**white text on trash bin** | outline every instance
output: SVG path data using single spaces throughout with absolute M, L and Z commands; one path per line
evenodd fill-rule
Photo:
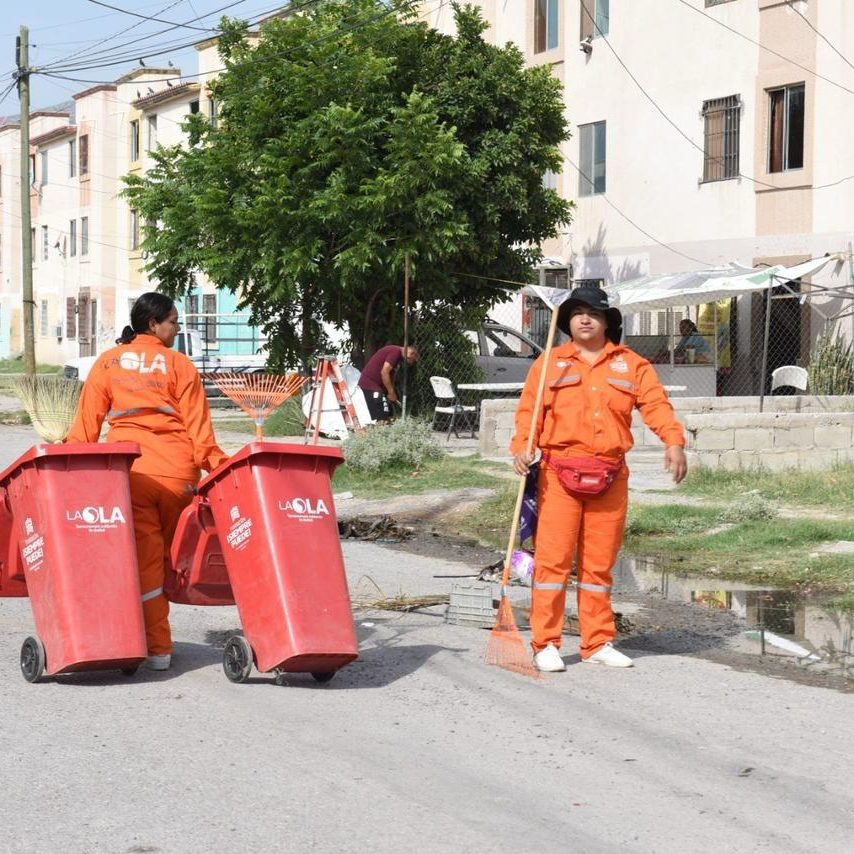
M 306 497 L 291 497 L 293 498 L 278 501 L 278 508 L 286 513 L 289 518 L 295 519 L 306 522 L 312 522 L 325 516 L 330 516 L 329 512 L 323 499 L 318 498 L 314 499 Z
M 38 571 L 44 561 L 44 539 L 42 535 L 38 534 L 33 534 L 25 543 L 22 549 L 22 557 L 27 570 L 33 572 Z
M 233 549 L 238 550 L 245 548 L 251 535 L 252 531 L 253 522 L 251 518 L 245 518 L 233 524 L 226 538 L 227 542 Z
M 92 532 L 99 532 L 116 528 L 118 524 L 126 524 L 126 518 L 120 507 L 116 506 L 110 508 L 89 505 L 78 509 L 66 510 L 66 517 L 67 521 L 75 523 L 75 528 L 88 530 Z

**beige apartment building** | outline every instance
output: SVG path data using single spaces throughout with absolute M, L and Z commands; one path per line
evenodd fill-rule
M 564 170 L 545 179 L 576 205 L 571 226 L 542 249 L 553 267 L 564 263 L 574 279 L 614 284 L 641 276 L 714 268 L 735 262 L 748 266 L 796 262 L 830 253 L 847 253 L 854 235 L 854 111 L 854 2 L 832 0 L 474 0 L 488 25 L 487 39 L 498 44 L 515 43 L 530 65 L 548 64 L 562 84 L 572 137 L 564 146 Z M 853 299 L 772 299 L 772 339 L 778 364 L 805 363 L 811 344 L 829 316 L 848 315 L 838 326 L 851 336 Z M 764 295 L 740 297 L 732 315 L 733 344 L 740 354 L 743 392 L 756 391 L 756 339 L 761 337 Z M 442 32 L 454 32 L 451 5 L 425 1 L 421 17 Z M 812 278 L 812 285 L 851 287 L 850 262 L 826 267 Z M 647 312 L 627 319 L 628 332 L 647 334 L 665 331 L 666 315 Z M 808 294 L 811 284 L 804 280 L 800 293 Z
M 197 45 L 202 74 L 185 81 L 177 68 L 137 68 L 114 81 L 75 93 L 69 109 L 31 112 L 29 181 L 32 219 L 36 357 L 39 362 L 61 364 L 78 356 L 94 355 L 112 344 L 129 318 L 129 307 L 140 294 L 156 287 L 143 270 L 140 218 L 120 195 L 123 175 L 144 172 L 152 165 L 151 152 L 158 145 L 188 144 L 181 125 L 189 113 L 203 111 L 215 120 L 216 105 L 206 92 L 205 81 L 219 66 L 215 40 Z M 20 172 L 20 127 L 14 122 L 0 126 L 0 359 L 22 352 Z M 232 297 L 222 296 L 200 275 L 194 305 L 214 313 Z

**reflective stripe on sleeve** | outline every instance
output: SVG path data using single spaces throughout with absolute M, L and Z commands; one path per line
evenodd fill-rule
M 163 588 L 162 586 L 143 594 L 141 597 L 141 602 L 146 602 L 156 598 L 163 594 Z

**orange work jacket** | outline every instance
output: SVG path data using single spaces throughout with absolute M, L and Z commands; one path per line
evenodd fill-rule
M 552 350 L 547 371 L 543 402 L 536 428 L 534 446 L 561 456 L 597 456 L 619 461 L 633 445 L 631 430 L 632 411 L 637 406 L 645 423 L 667 445 L 685 445 L 685 435 L 653 366 L 645 359 L 626 347 L 607 342 L 594 366 L 583 360 L 576 345 L 571 341 Z M 529 372 L 515 416 L 515 432 L 510 445 L 511 454 L 525 451 L 543 360 L 541 355 L 533 364 Z
M 75 419 L 68 436 L 67 442 L 97 442 L 105 418 L 110 425 L 107 441 L 133 441 L 140 445 L 142 453 L 132 464 L 132 472 L 197 481 L 200 469 L 211 470 L 228 458 L 216 443 L 210 419 L 210 413 L 198 371 L 186 356 L 167 347 L 153 335 L 140 334 L 130 344 L 122 344 L 101 354 L 93 366 L 83 388 Z

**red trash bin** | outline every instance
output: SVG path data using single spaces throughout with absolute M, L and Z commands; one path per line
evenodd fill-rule
M 35 445 L 0 475 L 0 485 L 13 519 L 12 534 L 17 540 L 37 634 L 24 642 L 21 654 L 22 673 L 28 681 L 36 682 L 43 676 L 87 670 L 120 669 L 130 673 L 146 658 L 147 651 L 141 601 L 128 474 L 131 461 L 140 454 L 136 442 Z
M 207 500 L 197 495 L 189 506 L 185 508 L 179 518 L 171 549 L 170 562 L 167 566 L 164 587 L 164 595 L 171 603 L 208 606 L 234 605 L 235 602 L 222 549 L 211 510 Z
M 28 596 L 23 567 L 17 539 L 17 533 L 13 523 L 13 519 L 6 491 L 0 488 L 0 597 L 24 597 Z
M 249 444 L 200 482 L 197 493 L 212 513 L 244 633 L 227 641 L 223 663 L 227 677 L 236 682 L 246 681 L 254 663 L 260 672 L 309 672 L 319 681 L 328 681 L 336 671 L 358 657 L 358 649 L 331 491 L 331 475 L 344 458 L 339 450 L 327 447 L 257 441 Z

